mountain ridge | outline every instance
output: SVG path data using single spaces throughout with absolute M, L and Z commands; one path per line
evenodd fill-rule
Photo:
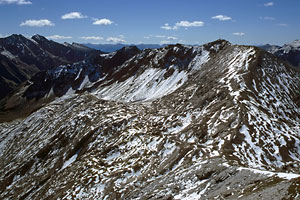
M 56 67 L 62 64 L 69 64 L 83 60 L 90 54 L 94 54 L 98 51 L 91 49 L 84 49 L 73 46 L 67 46 L 48 40 L 44 37 L 39 35 L 35 35 L 31 38 L 27 38 L 21 35 L 14 34 L 5 38 L 0 38 L 0 67 L 1 71 L 0 80 L 0 99 L 4 98 L 9 93 L 16 89 L 20 84 L 29 79 L 38 72 Z
M 104 199 L 211 199 L 215 198 L 236 199 L 252 199 L 273 197 L 271 199 L 297 198 L 300 193 L 298 185 L 299 181 L 300 135 L 299 131 L 300 105 L 300 73 L 268 52 L 252 46 L 233 45 L 222 39 L 202 46 L 172 45 L 159 49 L 147 49 L 136 53 L 120 65 L 116 64 L 113 71 L 109 71 L 94 82 L 81 82 L 81 92 L 72 92 L 56 98 L 25 118 L 6 123 L 1 123 L 0 162 L 0 198 L 45 199 L 69 198 Z M 115 53 L 100 56 L 94 62 L 101 64 L 109 61 Z
M 98 44 L 84 43 L 82 44 L 88 47 L 110 53 L 122 49 L 120 48 L 131 46 L 135 46 L 141 50 L 148 49 L 148 48 L 151 49 L 161 48 L 166 46 L 169 44 L 162 44 L 164 45 L 156 44 L 124 44 L 120 43 L 116 44 Z

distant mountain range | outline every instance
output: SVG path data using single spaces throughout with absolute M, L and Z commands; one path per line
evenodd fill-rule
M 167 46 L 166 44 L 161 45 L 159 44 L 134 44 L 130 45 L 124 44 L 95 44 L 85 43 L 87 44 L 83 44 L 83 45 L 88 47 L 91 48 L 105 52 L 113 52 L 118 50 L 124 47 L 135 46 L 139 49 L 142 50 L 146 49 L 150 49 L 161 48 Z
M 100 54 L 102 51 L 95 50 L 76 43 L 70 44 L 66 43 L 62 44 L 49 40 L 40 35 L 35 35 L 31 38 L 27 38 L 21 35 L 14 34 L 5 38 L 0 38 L 0 99 L 6 96 L 10 92 L 14 90 L 21 83 L 29 79 L 38 72 L 51 69 L 64 64 L 71 64 L 82 60 L 94 54 Z
M 282 60 L 286 61 L 290 64 L 296 67 L 300 67 L 300 40 L 296 40 L 288 44 L 286 44 L 282 46 L 272 45 L 268 44 L 260 46 L 258 47 L 262 48 L 271 53 Z
M 32 78 L 35 74 L 39 72 L 53 69 L 61 65 L 71 64 L 85 60 L 90 57 L 94 57 L 97 55 L 108 53 L 115 52 L 121 49 L 130 47 L 130 45 L 120 44 L 83 44 L 73 43 L 71 44 L 67 43 L 61 44 L 47 39 L 40 35 L 35 35 L 31 38 L 27 38 L 21 35 L 14 34 L 5 38 L 0 38 L 0 99 L 5 97 L 9 93 L 15 90 L 23 82 Z M 296 67 L 300 67 L 300 40 L 295 40 L 294 42 L 282 46 L 270 45 L 269 44 L 260 46 L 259 47 L 264 49 L 272 54 Z M 149 49 L 155 49 L 165 47 L 168 45 L 150 44 L 139 44 L 135 47 L 140 50 Z

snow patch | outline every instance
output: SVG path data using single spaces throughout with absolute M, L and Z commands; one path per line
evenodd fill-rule
M 253 172 L 257 174 L 260 174 L 268 176 L 276 176 L 283 179 L 290 180 L 295 178 L 299 178 L 300 176 L 299 174 L 288 173 L 274 172 L 262 170 L 255 169 L 242 167 L 239 167 L 238 169 L 239 171 L 244 170 L 252 171 Z
M 63 167 L 62 165 L 62 170 L 66 168 L 70 165 L 75 161 L 76 161 L 76 160 L 78 156 L 78 153 L 80 152 L 78 152 L 74 154 L 71 158 L 64 162 Z
M 0 54 L 4 56 L 5 56 L 11 60 L 17 59 L 16 58 L 16 56 L 15 56 L 8 51 L 6 50 L 2 51 L 1 50 Z
M 98 96 L 106 100 L 115 100 L 127 102 L 144 101 L 152 100 L 160 98 L 173 92 L 181 86 L 187 79 L 187 75 L 185 71 L 180 71 L 174 67 L 175 70 L 171 76 L 165 79 L 164 76 L 167 71 L 166 69 L 155 69 L 153 68 L 147 69 L 140 75 L 136 75 L 129 78 L 126 81 L 118 83 L 118 82 L 94 92 Z

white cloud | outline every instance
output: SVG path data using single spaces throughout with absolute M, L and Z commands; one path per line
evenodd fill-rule
M 269 3 L 265 3 L 264 6 L 267 7 L 274 6 L 274 2 L 267 2 Z
M 172 42 L 165 40 L 164 40 L 159 43 L 161 44 L 170 44 Z
M 274 17 L 270 17 L 266 16 L 268 17 L 260 17 L 260 19 L 265 20 L 275 20 L 275 18 Z
M 61 18 L 65 20 L 66 19 L 78 19 L 87 18 L 87 16 L 84 16 L 82 13 L 78 12 L 72 12 L 70 13 L 64 14 Z
M 56 25 L 49 20 L 47 19 L 42 19 L 40 20 L 26 20 L 26 21 L 21 23 L 20 26 L 24 26 L 37 27 L 52 26 Z
M 218 16 L 213 16 L 212 19 L 217 19 L 221 21 L 233 20 L 231 19 L 233 18 L 223 15 L 216 15 Z
M 288 26 L 288 24 L 280 23 L 281 24 L 276 24 L 279 26 Z
M 116 43 L 122 43 L 126 42 L 123 38 L 125 37 L 110 37 L 106 39 L 106 41 Z
M 177 29 L 179 27 L 186 27 L 184 28 L 193 27 L 199 27 L 204 26 L 204 22 L 200 21 L 195 21 L 191 22 L 187 21 L 179 21 L 181 22 L 177 22 L 175 26 L 174 25 L 173 29 Z
M 161 26 L 161 29 L 170 30 L 174 29 L 170 26 L 169 25 L 167 22 L 164 26 Z
M 103 37 L 95 36 L 88 36 L 84 37 L 80 37 L 81 39 L 88 40 L 103 40 L 104 38 Z
M 54 35 L 52 36 L 48 36 L 47 39 L 57 40 L 64 39 L 72 39 L 72 37 L 70 36 L 66 36 Z
M 171 27 L 167 22 L 164 26 L 159 27 L 165 30 L 176 30 L 181 27 L 183 27 L 187 29 L 187 28 L 192 27 L 199 27 L 204 26 L 204 22 L 200 21 L 195 21 L 191 22 L 187 21 L 182 21 L 178 22 L 174 25 L 176 26 Z
M 177 40 L 179 39 L 174 36 L 170 36 L 160 35 L 151 35 L 143 37 L 146 39 L 154 38 L 152 37 L 164 39 L 168 40 L 168 44 L 170 41 L 171 40 Z
M 246 34 L 242 32 L 236 32 L 231 34 L 234 34 L 232 35 L 239 36 L 244 36 Z
M 0 4 L 11 4 L 24 5 L 28 5 L 33 3 L 31 1 L 21 0 L 0 0 Z
M 93 22 L 94 25 L 110 25 L 114 23 L 114 22 L 108 19 L 104 19 L 106 18 L 102 19 L 98 19 Z
M 167 37 L 168 40 L 177 40 L 178 38 L 171 36 Z

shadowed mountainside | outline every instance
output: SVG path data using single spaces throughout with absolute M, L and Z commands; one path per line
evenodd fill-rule
M 44 37 L 39 35 L 35 35 L 31 38 L 27 38 L 21 35 L 14 34 L 5 38 L 0 38 L 0 99 L 6 97 L 11 92 L 15 90 L 20 84 L 29 79 L 38 72 L 54 68 L 63 64 L 70 64 L 81 61 L 93 55 L 102 53 L 100 52 L 77 44 L 71 45 L 67 44 L 63 45 L 47 39 Z

